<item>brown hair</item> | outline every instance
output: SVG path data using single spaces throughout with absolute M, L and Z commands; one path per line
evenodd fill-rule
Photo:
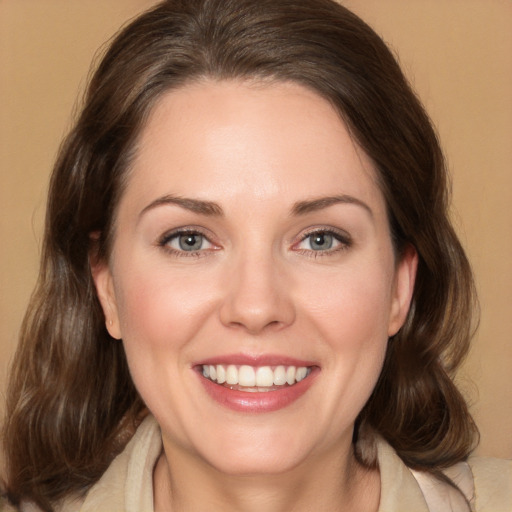
M 397 255 L 410 243 L 419 254 L 419 265 L 411 309 L 404 326 L 390 342 L 380 380 L 357 421 L 355 436 L 363 428 L 372 428 L 386 439 L 408 466 L 439 474 L 440 470 L 467 457 L 478 435 L 464 400 L 452 382 L 453 375 L 467 351 L 472 328 L 471 317 L 475 301 L 470 267 L 447 216 L 448 190 L 444 159 L 433 127 L 390 51 L 373 30 L 348 10 L 330 0 L 167 0 L 133 21 L 114 40 L 92 78 L 79 120 L 63 144 L 51 179 L 40 277 L 22 327 L 20 344 L 13 365 L 8 395 L 4 440 L 8 466 L 8 496 L 15 503 L 27 498 L 48 511 L 61 497 L 86 491 L 101 475 L 132 433 L 145 408 L 130 378 L 122 346 L 108 336 L 90 272 L 91 233 L 99 234 L 94 243 L 99 257 L 108 258 L 112 238 L 114 213 L 136 146 L 137 138 L 153 105 L 164 92 L 197 79 L 260 79 L 298 82 L 323 96 L 337 109 L 356 140 L 375 163 L 388 210 Z

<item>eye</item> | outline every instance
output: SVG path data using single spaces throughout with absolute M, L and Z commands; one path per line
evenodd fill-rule
M 351 241 L 348 235 L 336 232 L 332 230 L 316 230 L 305 235 L 296 246 L 296 249 L 303 251 L 311 251 L 319 253 L 325 252 L 330 253 L 345 249 L 351 245 Z
M 211 249 L 215 247 L 208 239 L 205 235 L 197 231 L 178 231 L 163 236 L 159 243 L 159 245 L 175 253 L 181 254 L 186 253 L 195 253 Z
M 331 249 L 336 242 L 333 234 L 322 232 L 318 232 L 307 236 L 305 240 L 309 246 L 308 248 L 316 251 L 327 250 Z

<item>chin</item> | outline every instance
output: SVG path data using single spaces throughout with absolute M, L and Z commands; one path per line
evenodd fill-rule
M 234 476 L 248 476 L 280 474 L 291 471 L 305 462 L 315 451 L 315 444 L 314 439 L 318 438 L 314 429 L 298 429 L 291 433 L 289 427 L 285 428 L 280 425 L 273 427 L 268 424 L 264 426 L 259 425 L 251 428 L 241 428 L 223 429 L 221 436 L 213 436 L 196 447 L 200 456 L 221 473 Z
M 305 456 L 298 454 L 284 453 L 280 450 L 268 450 L 257 453 L 253 448 L 252 450 L 243 450 L 241 454 L 239 450 L 234 450 L 229 453 L 225 453 L 221 456 L 209 461 L 212 466 L 218 471 L 223 474 L 235 477 L 254 477 L 259 476 L 284 474 L 289 472 L 301 465 L 305 461 Z

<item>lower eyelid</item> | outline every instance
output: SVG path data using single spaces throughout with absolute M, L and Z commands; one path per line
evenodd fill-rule
M 206 234 L 196 229 L 183 229 L 164 234 L 157 241 L 157 245 L 163 249 L 178 256 L 204 256 L 206 253 L 219 247 L 214 244 Z M 339 233 L 331 229 L 320 229 L 309 232 L 303 235 L 300 240 L 292 245 L 297 252 L 310 253 L 316 256 L 327 255 L 349 249 L 353 244 L 352 238 L 346 233 Z M 331 235 L 337 243 L 335 247 L 322 250 L 317 250 L 297 247 L 315 234 Z M 179 237 L 186 235 L 197 235 L 203 238 L 206 247 L 196 250 L 188 251 L 178 248 L 172 247 L 169 242 L 179 239 Z
M 173 247 L 173 249 L 180 251 L 186 252 L 192 254 L 195 252 L 201 251 L 209 249 L 212 245 L 210 241 L 202 234 L 198 233 L 179 233 L 171 237 L 167 243 L 168 244 L 175 242 L 180 246 L 180 238 L 184 236 L 188 236 L 201 237 L 201 248 L 199 249 L 188 251 L 180 247 Z
M 158 246 L 171 252 L 177 253 L 189 256 L 192 256 L 203 251 L 207 251 L 210 249 L 215 247 L 215 245 L 206 234 L 196 229 L 181 229 L 183 230 L 178 230 L 162 235 L 157 241 Z M 195 251 L 187 251 L 177 248 L 171 246 L 171 242 L 178 240 L 181 236 L 185 236 L 190 235 L 201 236 L 204 242 L 208 246 Z
M 327 249 L 324 251 L 313 251 L 313 249 L 302 249 L 305 250 L 309 250 L 315 252 L 333 252 L 339 249 L 344 248 L 346 249 L 352 245 L 352 239 L 346 234 L 342 234 L 332 230 L 326 229 L 320 229 L 307 233 L 295 244 L 296 246 L 307 240 L 308 238 L 318 234 L 331 235 L 334 239 L 337 242 L 342 246 L 337 248 L 331 249 Z

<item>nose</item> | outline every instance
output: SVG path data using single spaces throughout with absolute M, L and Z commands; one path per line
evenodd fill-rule
M 270 257 L 252 255 L 251 257 L 240 257 L 238 261 L 230 267 L 222 303 L 220 309 L 220 320 L 225 326 L 243 329 L 254 335 L 270 330 L 280 330 L 292 324 L 295 320 L 296 313 L 287 276 Z

